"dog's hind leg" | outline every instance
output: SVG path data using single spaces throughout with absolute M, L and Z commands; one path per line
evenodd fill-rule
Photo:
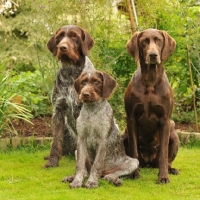
M 126 160 L 124 161 L 122 165 L 116 167 L 116 171 L 114 168 L 114 172 L 109 174 L 105 175 L 103 179 L 108 180 L 108 181 L 113 183 L 114 185 L 118 186 L 122 185 L 122 183 L 120 179 L 118 178 L 124 176 L 128 176 L 134 173 L 134 171 L 138 168 L 139 164 L 139 161 L 137 159 L 131 158 L 127 156 Z M 110 171 L 112 171 L 111 169 Z
M 175 124 L 171 119 L 170 123 L 171 127 L 170 125 L 170 137 L 169 141 L 168 158 L 168 173 L 171 174 L 177 175 L 178 174 L 178 170 L 174 168 L 172 168 L 172 163 L 176 156 L 177 155 L 180 141 L 177 133 L 175 129 Z
M 66 107 L 66 102 L 64 98 L 62 99 L 61 99 L 55 107 L 54 113 L 52 117 L 52 121 L 53 139 L 52 144 L 48 161 L 45 165 L 44 167 L 48 168 L 49 167 L 56 167 L 59 165 L 59 161 L 62 156 L 62 155 L 63 135 L 65 123 L 65 119 L 64 119 Z

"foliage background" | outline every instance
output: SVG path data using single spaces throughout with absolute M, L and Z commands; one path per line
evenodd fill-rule
M 126 1 L 120 2 L 120 11 L 116 12 L 111 1 L 101 0 L 82 1 L 74 0 L 66 0 L 62 1 L 56 0 L 42 1 L 32 0 L 17 0 L 19 6 L 13 15 L 8 12 L 0 15 L 0 64 L 6 67 L 6 71 L 12 74 L 6 89 L 21 97 L 21 103 L 27 105 L 34 116 L 49 114 L 52 108 L 50 100 L 51 92 L 59 64 L 47 49 L 46 44 L 55 31 L 65 24 L 76 24 L 88 30 L 95 41 L 95 45 L 91 51 L 89 56 L 97 69 L 105 71 L 115 77 L 118 83 L 118 88 L 110 101 L 121 129 L 124 129 L 125 116 L 123 98 L 125 89 L 136 67 L 133 59 L 126 51 L 126 43 L 131 37 L 131 31 L 129 17 L 126 11 Z M 177 42 L 177 47 L 175 51 L 165 64 L 165 68 L 174 92 L 175 100 L 175 106 L 173 114 L 173 120 L 180 122 L 194 122 L 193 117 L 192 94 L 187 63 L 186 45 L 188 45 L 190 50 L 190 56 L 193 72 L 197 109 L 198 113 L 200 112 L 199 103 L 200 96 L 199 75 L 200 68 L 199 43 L 199 39 L 200 7 L 196 5 L 194 0 L 152 0 L 148 1 L 142 0 L 135 0 L 139 24 L 138 30 L 143 30 L 147 28 L 155 28 L 167 31 Z

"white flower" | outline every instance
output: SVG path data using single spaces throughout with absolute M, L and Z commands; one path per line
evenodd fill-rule
M 15 13 L 13 11 L 12 8 L 9 12 L 11 15 Z
M 12 3 L 8 0 L 7 0 L 5 4 L 5 8 L 7 9 L 12 7 Z

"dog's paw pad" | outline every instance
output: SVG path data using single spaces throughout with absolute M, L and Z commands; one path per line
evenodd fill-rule
M 82 182 L 80 181 L 72 181 L 74 182 L 70 183 L 70 187 L 71 189 L 74 188 L 80 188 L 82 186 Z
M 67 182 L 72 182 L 74 179 L 74 175 L 70 176 L 68 176 L 62 179 L 62 182 L 66 183 Z
M 178 175 L 179 174 L 178 170 L 174 168 L 170 168 L 169 170 L 168 168 L 168 172 L 169 174 Z
M 118 178 L 117 180 L 113 182 L 115 186 L 121 186 L 122 185 L 122 181 Z
M 156 183 L 159 184 L 165 184 L 170 182 L 169 178 L 159 178 Z
M 58 167 L 58 163 L 54 163 L 48 162 L 42 167 L 45 168 Z
M 98 182 L 96 182 L 88 181 L 85 185 L 85 187 L 89 189 L 92 188 L 97 188 L 98 186 Z
M 108 181 L 112 183 L 116 186 L 121 186 L 122 185 L 122 181 L 117 177 L 112 175 L 106 175 L 103 179 Z

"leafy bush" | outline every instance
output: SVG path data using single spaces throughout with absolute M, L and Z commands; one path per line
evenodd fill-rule
M 59 64 L 56 59 L 52 57 L 46 46 L 47 41 L 57 29 L 66 24 L 76 24 L 88 30 L 95 41 L 95 45 L 91 51 L 89 56 L 97 69 L 105 71 L 115 77 L 118 83 L 118 87 L 114 95 L 110 101 L 114 109 L 115 115 L 123 128 L 125 114 L 123 102 L 123 97 L 125 89 L 136 67 L 132 57 L 126 51 L 125 47 L 127 42 L 131 37 L 131 31 L 128 13 L 122 12 L 114 13 L 110 2 L 105 0 L 93 0 L 84 2 L 72 0 L 70 1 L 49 0 L 51 1 L 35 1 L 27 0 L 21 2 L 17 12 L 13 15 L 6 16 L 0 15 L 0 45 L 2 48 L 0 59 L 6 58 L 8 67 L 18 72 L 12 84 L 17 92 L 23 93 L 23 101 L 26 105 L 30 105 L 33 114 L 49 113 L 51 108 L 50 99 L 51 90 Z M 187 63 L 186 44 L 190 46 L 191 61 L 193 69 L 193 74 L 196 92 L 198 110 L 200 111 L 199 98 L 200 98 L 199 79 L 199 23 L 198 8 L 193 6 L 196 1 L 174 0 L 170 1 L 162 0 L 153 0 L 151 1 L 142 0 L 136 1 L 136 6 L 139 24 L 139 30 L 143 30 L 147 28 L 156 28 L 167 31 L 177 41 L 177 49 L 165 64 L 165 68 L 174 92 L 175 102 L 174 116 L 178 116 L 182 117 L 181 113 L 191 111 L 192 109 L 192 97 Z M 187 115 L 187 121 L 193 121 L 192 113 Z
M 28 71 L 26 72 L 20 72 L 22 73 L 16 75 L 11 78 L 10 88 L 16 93 L 21 95 L 22 97 L 21 101 L 30 107 L 32 113 L 36 116 L 40 114 L 47 114 L 51 113 L 51 105 L 48 92 L 50 92 L 44 90 L 43 82 L 43 78 L 46 79 L 45 75 L 42 79 L 41 72 L 37 70 L 33 72 Z
M 9 83 L 10 83 L 10 71 L 8 70 L 6 70 L 5 64 L 6 63 L 2 62 L 0 64 L 0 136 L 4 130 L 5 129 L 13 129 L 11 128 L 13 127 L 8 125 L 12 125 L 12 120 L 15 119 L 22 119 L 30 122 L 29 120 L 32 116 L 28 108 L 21 103 L 21 95 L 16 93 L 12 90 L 12 88 Z

